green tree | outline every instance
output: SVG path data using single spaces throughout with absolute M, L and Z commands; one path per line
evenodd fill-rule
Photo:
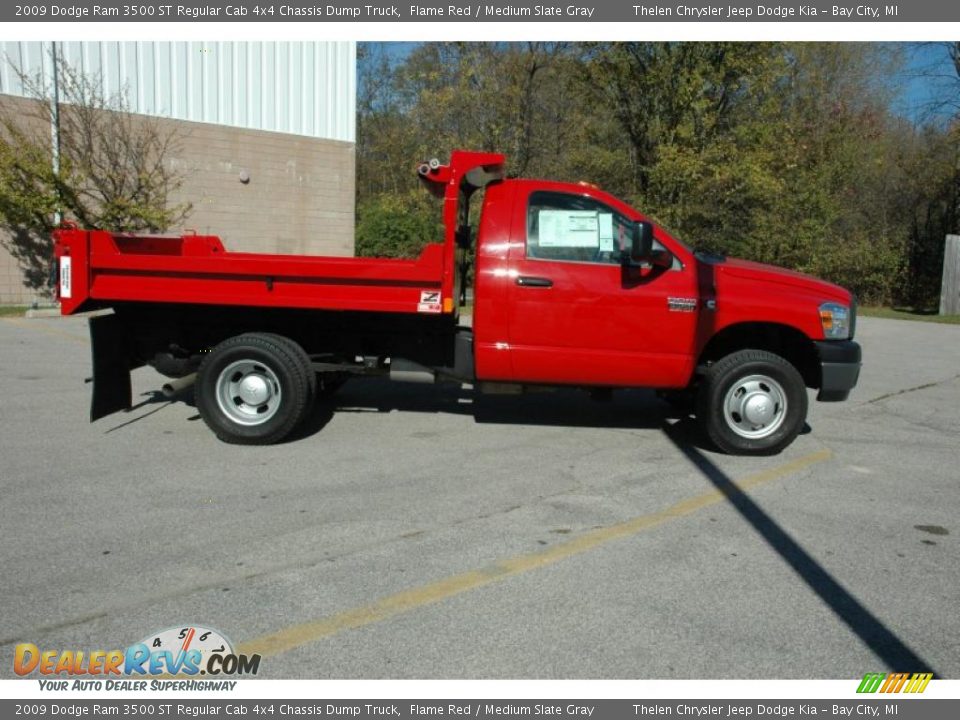
M 401 59 L 372 47 L 361 63 L 362 86 L 358 144 L 358 251 L 372 254 L 400 246 L 413 255 L 436 224 L 435 209 L 412 199 L 420 192 L 412 169 L 417 159 L 446 158 L 455 147 L 499 151 L 508 154 L 508 175 L 593 182 L 628 201 L 696 246 L 813 273 L 853 289 L 863 301 L 929 303 L 939 285 L 943 235 L 957 226 L 958 137 L 946 123 L 912 123 L 896 93 L 896 80 L 902 76 L 904 46 L 873 43 L 706 43 L 422 43 Z M 390 240 L 376 241 L 368 232 L 391 216 Z M 408 223 L 403 213 L 417 214 L 418 221 Z M 409 240 L 398 238 L 407 227 Z
M 172 125 L 167 126 L 159 119 L 131 114 L 125 93 L 105 96 L 99 77 L 86 75 L 62 60 L 56 64 L 60 103 L 54 108 L 50 90 L 40 75 L 29 75 L 15 68 L 27 96 L 25 101 L 8 101 L 0 106 L 0 226 L 5 231 L 3 243 L 24 268 L 27 286 L 44 290 L 51 256 L 51 231 L 55 228 L 58 215 L 85 228 L 127 232 L 161 232 L 184 219 L 192 209 L 189 203 L 172 204 L 169 197 L 181 186 L 182 178 L 169 161 L 177 148 L 180 136 Z M 54 170 L 54 145 L 50 127 L 59 127 L 59 168 Z

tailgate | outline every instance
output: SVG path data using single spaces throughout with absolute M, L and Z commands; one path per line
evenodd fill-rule
M 52 271 L 53 276 L 56 280 L 54 295 L 61 305 L 62 314 L 67 315 L 77 312 L 89 296 L 89 232 L 69 225 L 53 231 L 54 251 L 54 265 Z

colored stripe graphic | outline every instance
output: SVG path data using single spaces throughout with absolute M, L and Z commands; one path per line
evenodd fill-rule
M 873 693 L 877 692 L 884 693 L 923 693 L 933 676 L 933 673 L 893 673 L 889 674 L 881 673 L 866 673 L 856 692 L 861 693 Z
M 914 673 L 904 691 L 906 693 L 923 693 L 932 678 L 933 673 Z
M 881 693 L 894 693 L 899 692 L 908 677 L 908 673 L 892 673 L 888 675 L 886 680 L 880 690 Z
M 861 683 L 856 692 L 859 693 L 872 693 L 876 692 L 885 677 L 885 673 L 866 673 Z

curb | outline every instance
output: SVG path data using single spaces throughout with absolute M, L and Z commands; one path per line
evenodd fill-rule
M 59 317 L 61 316 L 61 312 L 59 308 L 37 308 L 35 309 L 29 309 L 25 312 L 24 317 L 29 319 L 38 318 L 46 318 Z

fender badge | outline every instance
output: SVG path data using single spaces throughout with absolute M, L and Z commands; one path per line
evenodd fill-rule
M 667 297 L 668 311 L 679 312 L 694 312 L 697 306 L 697 299 L 695 298 Z

